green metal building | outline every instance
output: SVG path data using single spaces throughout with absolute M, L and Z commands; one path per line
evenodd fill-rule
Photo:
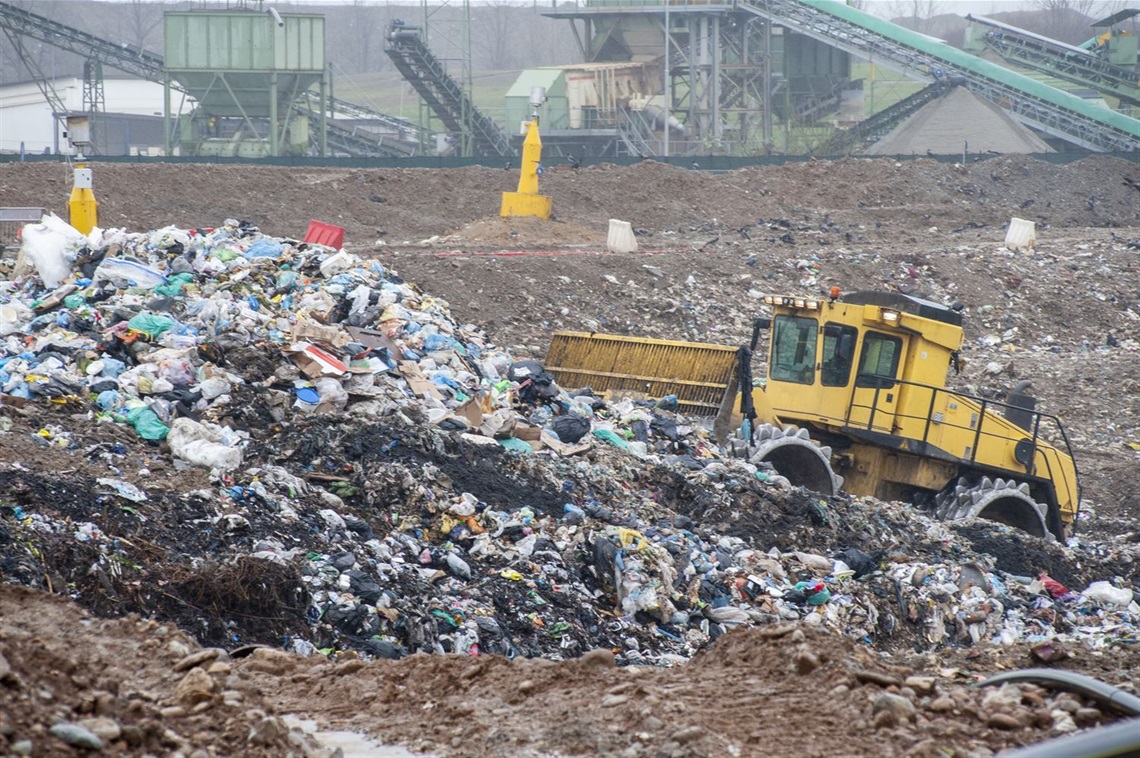
M 164 14 L 165 62 L 168 78 L 168 102 L 170 79 L 174 80 L 198 102 L 192 114 L 179 119 L 176 144 L 167 144 L 168 152 L 189 155 L 229 155 L 257 157 L 305 153 L 310 139 L 308 115 L 296 108 L 302 94 L 315 84 L 320 84 L 323 103 L 325 84 L 325 19 L 321 15 L 260 12 L 242 8 L 235 10 L 196 10 Z M 175 142 L 173 129 L 168 125 L 168 140 Z

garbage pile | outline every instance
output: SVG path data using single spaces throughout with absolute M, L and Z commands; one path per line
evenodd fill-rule
M 4 580 L 46 586 L 54 572 L 78 600 L 109 613 L 133 610 L 176 618 L 212 644 L 274 643 L 305 653 L 353 649 L 386 659 L 421 652 L 567 658 L 604 646 L 625 663 L 679 664 L 732 627 L 792 620 L 837 631 L 883 648 L 1036 642 L 1100 647 L 1137 642 L 1136 546 L 1055 546 L 985 521 L 945 525 L 901 505 L 847 497 L 822 498 L 720 450 L 704 427 L 677 413 L 675 399 L 607 401 L 588 392 L 561 389 L 535 360 L 514 360 L 473 325 L 455 323 L 446 302 L 421 291 L 387 268 L 344 251 L 270 236 L 233 219 L 214 229 L 97 230 L 85 237 L 53 217 L 24 229 L 24 249 L 0 289 L 0 431 L 74 449 L 90 463 L 78 473 L 36 472 L 35 461 L 0 461 L 0 543 L 10 555 L 0 566 Z M 129 454 L 208 472 L 211 488 L 185 492 L 149 486 L 147 468 L 132 476 L 124 462 Z M 136 447 L 78 442 L 106 424 L 133 432 Z

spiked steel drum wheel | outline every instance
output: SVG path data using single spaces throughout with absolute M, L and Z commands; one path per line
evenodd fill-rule
M 794 426 L 780 428 L 767 423 L 757 428 L 748 460 L 755 464 L 768 463 L 794 486 L 801 486 L 828 496 L 838 494 L 844 480 L 834 472 L 831 466 L 831 448 L 819 446 L 812 441 L 807 430 Z
M 961 477 L 953 487 L 948 488 L 938 495 L 935 507 L 936 516 L 944 520 L 955 520 L 976 517 L 1000 522 L 1020 529 L 1036 536 L 1043 537 L 1049 534 L 1045 520 L 1045 507 L 1032 499 L 1028 484 L 1000 478 L 994 479 L 984 476 L 979 479 Z

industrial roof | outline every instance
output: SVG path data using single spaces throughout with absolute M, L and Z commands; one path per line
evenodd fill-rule
M 1112 26 L 1140 14 L 1140 10 L 1136 9 L 1124 9 L 1113 14 L 1103 19 L 1091 23 L 1090 26 L 1095 28 Z
M 551 89 L 563 72 L 560 68 L 552 67 L 525 69 L 518 76 L 506 93 L 506 97 L 529 97 L 532 87 L 543 87 Z

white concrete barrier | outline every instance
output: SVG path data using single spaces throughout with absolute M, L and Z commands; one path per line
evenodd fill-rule
M 614 253 L 626 253 L 635 252 L 638 248 L 637 241 L 632 229 L 631 223 L 610 218 L 607 242 L 607 249 Z
M 1035 222 L 1015 217 L 1011 217 L 1004 244 L 1007 249 L 1016 252 L 1034 250 L 1036 242 Z

